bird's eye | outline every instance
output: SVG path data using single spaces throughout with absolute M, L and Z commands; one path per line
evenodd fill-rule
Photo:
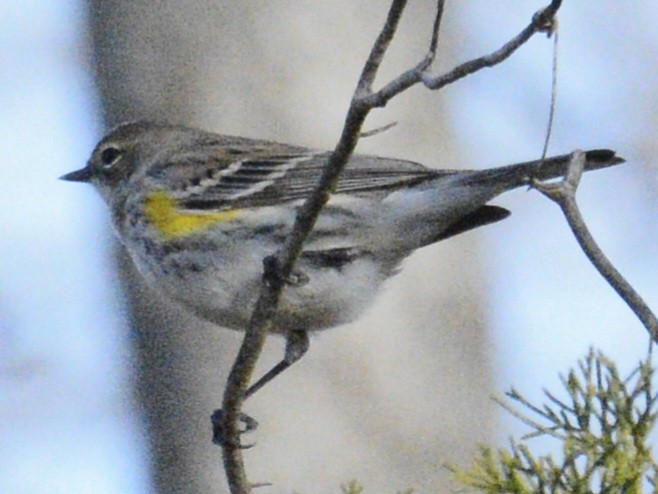
M 108 169 L 112 167 L 120 158 L 122 154 L 121 150 L 115 147 L 108 147 L 102 151 L 100 157 L 103 168 Z

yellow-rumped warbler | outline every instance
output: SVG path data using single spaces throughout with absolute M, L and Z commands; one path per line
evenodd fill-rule
M 215 134 L 192 128 L 143 122 L 122 124 L 100 141 L 84 169 L 62 176 L 63 180 L 93 183 L 111 209 L 113 226 L 138 268 L 150 284 L 203 319 L 227 328 L 246 329 L 261 285 L 263 259 L 277 252 L 290 232 L 297 209 L 314 188 L 330 153 L 291 145 Z M 414 250 L 483 225 L 498 221 L 510 215 L 508 210 L 485 203 L 507 190 L 529 183 L 530 178 L 547 179 L 563 175 L 570 157 L 562 156 L 546 159 L 540 168 L 537 161 L 485 170 L 436 170 L 408 161 L 355 154 L 350 160 L 330 200 L 309 237 L 296 266 L 306 282 L 286 287 L 275 321 L 276 332 L 284 334 L 288 341 L 283 369 L 299 358 L 308 348 L 307 333 L 355 320 L 372 302 L 379 288 Z M 611 150 L 588 151 L 586 167 L 587 171 L 624 162 Z

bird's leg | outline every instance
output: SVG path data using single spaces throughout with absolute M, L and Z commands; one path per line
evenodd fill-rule
M 269 371 L 264 375 L 255 383 L 249 387 L 245 394 L 245 399 L 251 396 L 269 382 L 300 359 L 309 350 L 309 340 L 307 331 L 292 331 L 287 334 L 286 341 L 286 346 L 284 358 Z
M 292 331 L 287 334 L 284 359 L 276 365 L 264 375 L 245 392 L 245 399 L 247 399 L 269 382 L 301 358 L 307 351 L 309 347 L 309 339 L 306 331 Z M 223 410 L 215 410 L 211 418 L 213 426 L 213 443 L 221 445 L 225 445 L 226 441 L 224 437 L 224 424 L 225 416 Z M 240 433 L 246 433 L 255 430 L 258 426 L 258 422 L 245 413 L 240 412 L 238 419 L 245 425 Z M 253 445 L 232 444 L 232 446 L 244 449 L 252 447 Z

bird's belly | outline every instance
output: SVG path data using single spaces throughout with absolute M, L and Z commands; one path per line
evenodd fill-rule
M 150 284 L 200 318 L 224 327 L 240 330 L 246 329 L 261 289 L 262 260 L 277 248 L 265 249 L 241 243 L 239 251 L 232 251 L 224 246 L 218 246 L 214 249 L 205 248 L 201 251 L 177 249 L 160 245 L 160 255 L 154 255 L 152 247 L 148 253 L 144 248 L 130 249 L 134 260 L 140 271 Z M 295 330 L 315 331 L 335 326 L 355 320 L 370 306 L 383 282 L 392 273 L 383 271 L 372 256 L 360 256 L 338 266 L 322 266 L 302 256 L 295 269 L 303 273 L 303 281 L 296 285 L 285 285 L 273 331 L 283 333 Z

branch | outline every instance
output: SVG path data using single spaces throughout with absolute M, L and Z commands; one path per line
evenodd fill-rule
M 582 151 L 578 150 L 573 153 L 565 178 L 557 183 L 544 183 L 533 180 L 533 186 L 547 197 L 559 205 L 580 246 L 590 261 L 604 278 L 633 311 L 647 330 L 652 340 L 658 344 L 658 320 L 643 299 L 612 264 L 604 254 L 593 238 L 583 219 L 576 201 L 577 189 L 583 172 L 586 159 Z
M 553 0 L 549 6 L 544 9 L 537 12 L 533 17 L 531 23 L 516 36 L 496 51 L 488 55 L 469 61 L 458 66 L 451 71 L 441 76 L 433 77 L 428 74 L 422 74 L 422 82 L 429 88 L 433 90 L 439 89 L 458 80 L 482 69 L 492 67 L 504 61 L 510 56 L 520 47 L 524 44 L 534 35 L 540 32 L 552 33 L 553 19 L 563 0 Z
M 534 35 L 540 32 L 552 33 L 553 20 L 555 15 L 562 4 L 562 0 L 554 0 L 545 8 L 534 14 L 529 25 L 522 30 L 518 35 L 490 54 L 466 62 L 458 66 L 441 76 L 433 76 L 427 72 L 434 59 L 444 1 L 439 0 L 435 25 L 430 53 L 412 69 L 407 71 L 388 83 L 383 88 L 367 97 L 363 103 L 373 107 L 383 107 L 394 97 L 418 83 L 422 82 L 426 87 L 432 90 L 438 90 L 456 81 L 487 67 L 492 67 L 503 62 Z
M 291 234 L 283 249 L 277 256 L 278 273 L 266 273 L 258 300 L 242 345 L 229 375 L 222 404 L 223 414 L 223 435 L 222 448 L 225 471 L 232 494 L 248 493 L 252 489 L 247 479 L 240 443 L 240 433 L 238 421 L 246 390 L 263 347 L 266 336 L 273 324 L 274 317 L 284 286 L 284 280 L 288 278 L 301 251 L 305 240 L 312 229 L 322 208 L 327 202 L 358 141 L 362 125 L 369 111 L 367 107 L 358 103 L 357 95 L 364 91 L 369 92 L 387 49 L 393 37 L 406 4 L 406 0 L 393 0 L 386 22 L 372 49 L 358 82 L 356 91 L 348 112 L 341 137 L 325 168 L 317 187 L 298 212 Z
M 371 50 L 358 81 L 346 118 L 341 136 L 323 171 L 322 176 L 316 188 L 298 211 L 293 228 L 282 250 L 274 256 L 264 261 L 265 268 L 261 291 L 242 345 L 229 375 L 223 398 L 220 420 L 221 437 L 219 442 L 222 447 L 224 467 L 232 494 L 249 493 L 252 487 L 247 479 L 240 442 L 240 431 L 238 422 L 245 419 L 241 412 L 246 390 L 263 347 L 266 335 L 272 329 L 276 312 L 284 287 L 292 272 L 307 237 L 313 228 L 321 210 L 328 201 L 338 182 L 340 176 L 355 148 L 361 133 L 362 126 L 370 110 L 383 106 L 393 97 L 421 81 L 432 89 L 438 89 L 482 68 L 492 66 L 503 61 L 534 34 L 545 30 L 560 6 L 562 0 L 553 0 L 549 6 L 535 15 L 531 23 L 521 34 L 492 54 L 461 65 L 435 82 L 425 73 L 436 58 L 440 28 L 445 0 L 437 0 L 437 9 L 428 54 L 413 68 L 405 72 L 386 85 L 380 91 L 373 93 L 372 88 L 379 68 L 396 31 L 406 4 L 408 0 L 393 0 L 385 23 Z

